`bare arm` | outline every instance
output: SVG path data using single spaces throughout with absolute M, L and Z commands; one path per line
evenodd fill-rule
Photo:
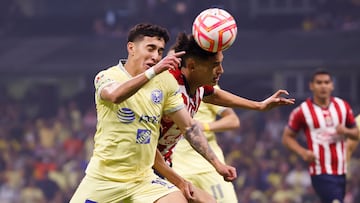
M 294 103 L 295 99 L 289 99 L 280 96 L 284 94 L 288 96 L 288 92 L 285 90 L 279 90 L 276 92 L 271 96 L 264 100 L 260 102 L 247 99 L 233 94 L 227 91 L 219 89 L 216 89 L 214 93 L 212 95 L 204 97 L 203 101 L 209 103 L 222 106 L 236 108 L 242 108 L 246 109 L 262 111 L 266 111 L 278 106 L 295 104 Z
M 315 157 L 313 153 L 309 150 L 303 147 L 297 142 L 296 138 L 297 134 L 288 127 L 285 127 L 283 134 L 282 141 L 283 144 L 289 149 L 297 154 L 301 157 L 302 157 L 304 161 L 308 162 L 312 162 L 315 161 Z
M 194 191 L 193 187 L 191 183 L 187 181 L 179 175 L 171 168 L 166 163 L 158 149 L 156 152 L 155 161 L 153 167 L 153 168 L 168 180 L 180 189 L 184 195 L 187 199 L 193 199 L 192 194 L 193 196 Z
M 208 123 L 209 125 L 209 131 L 217 132 L 221 132 L 229 130 L 233 130 L 239 128 L 240 126 L 240 120 L 236 113 L 231 108 L 227 108 L 220 114 L 221 118 L 212 122 Z
M 119 82 L 112 83 L 103 88 L 100 94 L 101 98 L 105 100 L 110 101 L 114 103 L 120 103 L 130 97 L 134 94 L 145 84 L 149 81 L 149 79 L 144 72 L 123 83 L 117 83 Z M 149 68 L 154 70 L 155 74 L 158 74 L 170 68 L 174 68 L 179 64 L 181 59 L 177 57 L 179 57 L 186 52 L 179 52 L 172 55 L 167 56 L 158 63 L 151 68 Z
M 218 172 L 220 174 L 224 176 L 225 180 L 230 181 L 236 179 L 236 171 L 233 167 L 225 165 L 220 161 L 211 148 L 208 143 L 206 138 L 200 128 L 198 124 L 195 120 L 191 118 L 187 110 L 184 108 L 180 110 L 169 114 L 171 118 L 181 130 L 184 136 L 193 148 L 207 160 Z
M 215 203 L 216 201 L 211 195 L 204 191 L 194 186 L 188 181 L 183 178 L 175 172 L 172 168 L 168 166 L 164 160 L 159 150 L 157 150 L 154 163 L 153 168 L 159 173 L 181 190 L 186 199 L 191 200 L 188 202 L 200 202 Z

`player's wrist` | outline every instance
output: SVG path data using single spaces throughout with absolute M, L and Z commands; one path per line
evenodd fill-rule
M 207 132 L 210 131 L 210 127 L 209 123 L 203 123 L 203 131 Z
M 147 77 L 149 81 L 150 80 L 154 77 L 156 76 L 155 70 L 154 67 L 150 67 L 152 68 L 147 69 L 144 73 L 146 77 L 146 79 Z

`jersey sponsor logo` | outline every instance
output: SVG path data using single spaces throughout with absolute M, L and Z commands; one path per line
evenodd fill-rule
M 155 178 L 157 179 L 151 181 L 151 184 L 158 184 L 168 188 L 169 189 L 174 188 L 172 187 L 176 187 L 175 186 L 167 182 L 163 179 L 159 178 Z
M 155 124 L 158 124 L 160 121 L 160 115 L 156 116 L 145 115 L 141 115 L 139 119 L 139 122 L 144 122 L 148 123 L 147 122 Z
M 120 121 L 120 122 L 125 123 L 131 123 L 133 122 L 135 118 L 135 114 L 134 113 L 131 109 L 127 108 L 122 108 L 118 110 L 117 115 L 117 116 Z
M 323 144 L 327 143 L 328 144 L 335 143 L 342 140 L 342 137 L 339 135 L 337 133 L 335 128 L 327 128 L 325 129 L 314 129 L 313 131 L 314 137 L 314 141 L 319 144 Z
M 161 102 L 163 99 L 163 94 L 161 90 L 155 89 L 157 90 L 153 90 L 151 93 L 151 98 L 154 103 L 157 104 L 161 103 Z
M 151 131 L 146 129 L 139 129 L 137 130 L 136 143 L 141 144 L 149 144 L 150 142 L 151 135 Z
M 94 201 L 88 199 L 84 202 L 87 203 L 96 203 L 98 202 Z

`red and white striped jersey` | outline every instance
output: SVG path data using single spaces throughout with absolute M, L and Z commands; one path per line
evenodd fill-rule
M 336 127 L 339 125 L 344 125 L 347 127 L 352 127 L 356 125 L 352 110 L 349 104 L 345 101 L 336 97 L 332 97 L 330 105 L 326 108 L 323 108 L 313 103 L 312 99 L 309 98 L 298 107 L 292 111 L 289 119 L 288 126 L 297 133 L 303 128 L 305 134 L 308 148 L 310 150 L 314 153 L 316 158 L 315 162 L 309 165 L 309 169 L 310 175 L 328 174 L 333 175 L 341 175 L 346 173 L 346 157 L 345 140 L 344 136 L 336 133 Z
M 158 147 L 159 150 L 167 162 L 171 164 L 171 159 L 172 151 L 176 144 L 179 140 L 181 138 L 182 134 L 178 127 L 176 125 L 170 118 L 165 115 L 161 121 L 161 129 Z M 197 89 L 194 95 L 189 95 L 187 90 L 188 88 L 188 84 L 184 76 L 182 75 L 180 70 L 169 70 L 173 75 L 177 81 L 179 85 L 185 105 L 192 118 L 198 109 L 203 96 L 211 95 L 214 91 L 214 87 L 210 86 L 203 86 Z

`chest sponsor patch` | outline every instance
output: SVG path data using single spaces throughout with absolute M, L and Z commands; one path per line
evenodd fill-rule
M 151 131 L 146 129 L 138 129 L 137 132 L 136 139 L 136 143 L 141 144 L 149 144 L 150 142 L 151 135 Z

